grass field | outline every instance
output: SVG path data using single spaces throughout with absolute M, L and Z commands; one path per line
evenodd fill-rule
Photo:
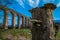
M 5 32 L 2 28 L 2 30 L 0 30 L 0 40 L 7 40 L 7 38 L 11 38 L 11 39 L 15 40 L 15 39 L 12 38 L 17 38 L 16 37 L 18 38 L 16 39 L 17 40 L 20 35 L 23 39 L 24 38 L 30 39 L 31 37 L 30 31 L 31 32 L 29 29 L 9 29 L 6 31 Z M 60 40 L 60 29 L 57 35 L 56 40 Z
M 31 34 L 29 33 L 32 32 L 28 29 L 9 29 L 6 31 L 5 32 L 2 28 L 2 30 L 0 30 L 0 40 L 13 40 L 17 40 L 21 38 L 24 39 L 24 38 L 27 39 L 31 38 Z M 13 39 L 13 38 L 14 38 L 15 39 Z

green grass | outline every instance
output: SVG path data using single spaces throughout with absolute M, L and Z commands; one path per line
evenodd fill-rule
M 60 28 L 57 34 L 56 40 L 60 40 Z
M 32 32 L 28 29 L 9 29 L 5 31 L 2 29 L 0 31 L 0 39 L 4 40 L 2 39 L 4 39 L 4 36 L 9 35 L 15 36 L 19 36 L 19 35 L 24 37 L 27 38 L 31 38 L 31 34 L 28 33 Z
M 31 32 L 30 29 L 9 29 L 5 31 L 2 29 L 0 31 L 0 40 L 3 40 L 6 35 L 18 36 L 16 37 L 21 36 L 22 36 L 26 38 L 31 38 L 31 34 L 28 34 Z M 56 40 L 60 40 L 60 29 L 57 35 Z

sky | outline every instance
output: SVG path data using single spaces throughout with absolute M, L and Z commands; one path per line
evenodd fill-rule
M 47 3 L 52 3 L 55 4 L 57 7 L 55 10 L 54 9 L 52 13 L 53 13 L 54 20 L 60 20 L 60 0 L 16 0 L 18 3 L 23 9 L 26 9 L 23 11 L 28 10 L 36 7 L 42 7 L 43 5 Z M 31 14 L 29 13 L 28 14 L 26 13 L 25 14 L 29 15 L 29 17 L 31 17 Z M 24 13 L 24 12 L 23 13 Z M 30 15 L 29 14 L 30 14 Z
M 4 0 L 0 0 L 0 1 L 1 3 L 2 5 L 6 5 L 4 4 L 9 3 L 9 1 L 13 4 L 9 4 L 5 7 L 7 7 L 16 11 L 16 12 L 20 12 L 19 13 L 24 15 L 28 17 L 32 17 L 32 14 L 27 10 L 30 10 L 36 7 L 41 7 L 45 4 L 48 3 L 52 3 L 56 5 L 58 7 L 54 10 L 52 11 L 54 12 L 52 12 L 54 20 L 60 20 L 60 0 L 8 0 L 7 2 Z M 4 14 L 0 12 L 0 16 L 2 14 Z M 3 2 L 1 2 L 1 1 L 5 1 Z M 11 18 L 11 17 L 10 16 L 10 18 Z

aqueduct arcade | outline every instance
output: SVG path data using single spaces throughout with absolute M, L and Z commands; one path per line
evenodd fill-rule
M 17 22 L 18 20 L 17 25 L 18 29 L 23 28 L 29 27 L 28 26 L 30 22 L 29 23 L 30 19 L 29 18 L 23 15 L 18 13 L 19 12 L 16 12 L 13 10 L 7 8 L 3 6 L 0 6 L 0 9 L 4 11 L 4 20 L 3 21 L 4 25 L 3 23 L 4 29 L 8 29 L 8 13 L 10 12 L 12 15 L 12 28 L 15 28 L 16 24 L 16 16 L 18 16 L 18 19 Z M 20 22 L 20 18 L 22 18 L 22 26 L 21 28 Z

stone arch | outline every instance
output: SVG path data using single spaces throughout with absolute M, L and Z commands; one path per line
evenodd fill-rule
M 5 9 L 2 8 L 2 9 L 4 12 L 4 20 L 3 22 L 4 24 L 3 23 L 4 29 L 8 29 L 8 14 L 9 10 Z
M 28 19 L 29 18 L 25 17 L 25 28 L 28 28 Z
M 16 22 L 15 20 L 15 27 L 18 28 L 18 16 L 16 14 L 15 18 Z
M 16 13 L 14 11 L 10 11 L 12 15 L 12 28 L 15 28 L 16 24 Z
M 21 23 L 20 25 L 21 21 L 20 23 L 21 17 L 21 15 L 19 14 L 17 14 L 17 28 L 20 29 L 21 27 Z
M 12 25 L 12 15 L 10 11 L 8 13 L 8 27 L 9 29 L 13 27 L 11 27 Z
M 1 30 L 3 27 L 4 15 L 4 10 L 0 9 L 0 26 Z
M 4 29 L 8 29 L 9 22 L 12 22 L 10 24 L 12 24 L 12 28 L 15 28 L 15 26 L 18 26 L 18 28 L 20 29 L 20 27 L 25 28 L 25 27 L 27 20 L 25 20 L 26 17 L 24 15 L 22 15 L 15 11 L 10 9 L 9 9 L 3 6 L 0 6 L 0 9 L 3 10 L 4 13 L 4 19 L 3 22 L 4 23 L 3 26 L 4 26 Z M 11 15 L 12 19 L 9 19 L 9 15 Z M 16 17 L 19 17 L 16 19 Z M 16 20 L 18 21 L 16 22 Z M 18 25 L 16 23 L 18 23 Z M 20 16 L 17 16 L 20 15 Z M 11 20 L 11 21 L 8 21 Z M 18 19 L 18 20 L 17 19 Z
M 22 28 L 22 14 L 20 17 L 20 28 Z

